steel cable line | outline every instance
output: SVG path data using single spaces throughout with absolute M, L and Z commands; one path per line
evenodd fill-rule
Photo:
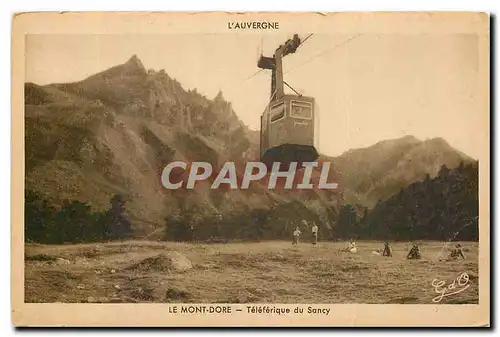
M 292 68 L 287 70 L 283 72 L 283 75 L 291 72 L 311 62 L 317 58 L 319 58 L 330 52 L 331 52 L 343 46 L 361 36 L 363 34 L 357 34 L 352 36 L 338 44 L 321 52 Z M 260 69 L 255 72 L 249 76 L 229 87 L 226 90 L 232 91 L 240 87 L 241 85 L 263 72 L 264 69 Z M 310 33 L 301 43 L 298 48 L 304 45 L 314 34 Z M 288 83 L 285 85 L 289 86 Z M 261 47 L 262 49 L 262 44 Z
M 293 71 L 303 66 L 308 63 L 312 62 L 313 60 L 322 56 L 330 52 L 334 51 L 334 50 L 343 46 L 357 38 L 361 36 L 363 34 L 357 34 L 330 48 L 323 51 L 319 53 L 307 60 L 294 67 L 283 72 L 283 74 L 285 74 Z M 245 79 L 240 83 L 238 84 L 241 84 L 252 78 L 264 70 L 265 69 L 260 69 L 254 73 L 250 76 Z M 307 40 L 314 35 L 312 33 L 307 36 L 299 46 L 298 48 L 299 48 L 304 45 Z M 291 89 L 295 91 L 293 88 Z M 285 85 L 289 86 L 288 84 Z
M 306 64 L 311 62 L 315 59 L 320 57 L 326 54 L 326 53 L 334 51 L 334 50 L 343 46 L 357 38 L 361 36 L 363 34 L 357 34 L 330 48 L 325 50 L 320 53 L 319 53 L 302 63 L 283 72 L 283 74 L 289 73 L 290 72 L 296 69 L 301 67 Z

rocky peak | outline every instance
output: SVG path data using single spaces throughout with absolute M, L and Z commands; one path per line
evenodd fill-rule
M 218 94 L 215 96 L 214 101 L 217 102 L 225 102 L 225 99 L 224 99 L 222 91 L 219 90 Z
M 440 137 L 436 137 L 436 138 L 427 139 L 425 142 L 432 145 L 437 146 L 444 148 L 448 148 L 451 147 L 447 141 Z
M 146 70 L 141 60 L 134 54 L 124 65 L 125 68 L 131 70 L 138 70 L 142 72 L 146 72 Z

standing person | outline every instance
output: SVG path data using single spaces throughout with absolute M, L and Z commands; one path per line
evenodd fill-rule
M 318 238 L 318 227 L 315 222 L 313 222 L 312 231 L 312 242 L 313 246 L 316 246 Z
M 301 232 L 299 228 L 299 226 L 297 226 L 293 233 L 293 245 L 298 245 L 299 241 L 299 239 Z
M 191 223 L 190 228 L 190 236 L 191 242 L 195 242 L 195 232 L 194 227 Z

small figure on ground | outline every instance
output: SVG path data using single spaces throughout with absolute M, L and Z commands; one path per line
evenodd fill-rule
M 407 259 L 420 259 L 421 257 L 421 255 L 419 247 L 417 243 L 415 242 L 414 242 L 412 247 L 407 256 Z
M 392 257 L 392 248 L 388 242 L 389 241 L 385 241 L 384 244 L 384 249 L 382 255 L 383 256 Z
M 460 244 L 457 244 L 455 248 L 456 249 L 451 250 L 450 254 L 449 259 L 457 259 L 461 258 L 465 260 L 466 259 L 461 246 Z
M 351 253 L 355 253 L 357 252 L 356 243 L 355 244 L 354 239 L 351 239 L 348 245 L 347 250 L 347 251 Z
M 318 239 L 318 227 L 313 221 L 312 232 L 312 242 L 313 246 L 316 246 Z
M 301 234 L 301 232 L 298 226 L 297 226 L 293 233 L 293 245 L 298 245 L 299 241 L 299 238 Z

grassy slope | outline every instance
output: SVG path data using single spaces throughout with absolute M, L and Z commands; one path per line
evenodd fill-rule
M 422 142 L 411 135 L 401 138 L 381 141 L 371 147 L 350 150 L 337 157 L 332 159 L 343 177 L 343 182 L 348 188 L 350 195 L 345 196 L 348 202 L 358 202 L 371 208 L 380 200 L 385 200 L 413 182 L 423 180 L 427 172 L 432 177 L 436 176 L 440 168 L 444 163 L 449 168 L 456 168 L 462 160 L 467 163 L 473 161 L 471 158 L 450 146 L 447 142 L 440 138 L 429 139 Z
M 448 284 L 462 272 L 467 272 L 470 277 L 471 286 L 463 292 L 443 299 L 441 303 L 478 303 L 478 243 L 462 243 L 468 251 L 466 261 L 436 261 L 444 245 L 439 242 L 424 242 L 421 247 L 423 260 L 411 261 L 404 259 L 410 243 L 397 243 L 393 245 L 394 257 L 386 258 L 372 254 L 373 249 L 382 248 L 381 243 L 372 241 L 358 242 L 358 255 L 340 252 L 346 243 L 325 242 L 314 248 L 308 243 L 301 243 L 298 248 L 292 247 L 290 242 L 235 243 L 206 245 L 144 241 L 131 241 L 120 243 L 49 246 L 27 244 L 25 251 L 25 302 L 134 302 L 263 303 L 430 303 L 435 294 L 431 283 L 434 278 L 445 280 Z M 183 272 L 166 271 L 153 265 L 149 270 L 130 269 L 134 264 L 167 251 L 180 252 L 192 261 L 193 269 Z M 40 254 L 50 260 L 59 257 L 69 260 L 69 264 L 59 264 L 54 261 L 32 261 L 33 256 L 39 258 Z

